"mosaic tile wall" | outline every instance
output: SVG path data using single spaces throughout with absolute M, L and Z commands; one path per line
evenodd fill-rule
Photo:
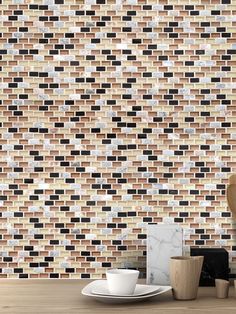
M 225 247 L 229 251 L 232 274 L 236 260 L 235 226 L 227 207 L 225 191 L 229 175 L 236 170 L 236 0 L 222 0 L 61 0 L 30 1 L 26 0 L 1 0 L 0 9 L 1 32 L 0 39 L 0 121 L 1 125 L 0 150 L 0 278 L 101 278 L 107 267 L 137 267 L 145 273 L 146 233 L 145 227 L 149 223 L 179 223 L 185 229 L 185 252 L 192 246 Z

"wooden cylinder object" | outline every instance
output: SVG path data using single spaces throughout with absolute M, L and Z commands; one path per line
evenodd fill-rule
M 236 184 L 236 174 L 234 174 L 230 176 L 229 179 L 229 183 L 230 185 L 235 184 Z
M 227 190 L 226 190 L 228 205 L 232 213 L 234 218 L 236 217 L 236 174 L 234 174 L 229 177 L 229 185 L 227 186 Z
M 236 280 L 234 280 L 234 285 L 235 295 L 236 297 Z
M 217 298 L 228 298 L 229 286 L 229 281 L 221 279 L 215 279 L 216 294 Z
M 170 264 L 170 277 L 171 285 L 173 289 L 173 295 L 175 299 L 180 300 L 189 300 L 196 299 L 199 284 L 200 276 L 204 258 L 203 256 L 193 256 L 189 257 L 179 256 L 171 257 Z

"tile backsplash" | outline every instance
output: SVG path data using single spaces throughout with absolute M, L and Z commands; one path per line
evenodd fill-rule
M 158 0 L 83 0 L 51 0 L 39 1 L 17 0 L 2 0 L 0 6 L 1 35 L 0 40 L 0 149 L 0 278 L 101 278 L 107 267 L 137 267 L 145 274 L 146 256 L 146 227 L 148 223 L 179 223 L 184 229 L 184 248 L 187 253 L 191 246 L 226 248 L 229 252 L 231 272 L 236 274 L 236 255 L 235 226 L 227 206 L 225 191 L 229 175 L 236 170 L 236 0 Z

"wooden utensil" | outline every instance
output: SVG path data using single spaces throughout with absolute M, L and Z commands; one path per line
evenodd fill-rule
M 217 298 L 228 298 L 229 286 L 229 281 L 221 279 L 215 279 L 216 293 Z
M 188 257 L 180 256 L 171 257 L 170 264 L 170 275 L 171 285 L 173 289 L 173 295 L 175 299 L 180 300 L 189 300 L 197 298 L 197 294 L 202 266 L 204 258 L 203 256 L 192 256 Z
M 235 216 L 236 218 L 236 174 L 229 176 L 229 184 L 227 188 L 227 199 L 229 207 L 234 217 Z

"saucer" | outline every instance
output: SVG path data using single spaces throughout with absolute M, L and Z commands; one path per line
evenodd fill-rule
M 138 302 L 146 300 L 162 294 L 172 289 L 171 286 L 156 286 L 156 290 L 153 292 L 147 294 L 131 296 L 116 296 L 112 295 L 94 294 L 93 291 L 101 291 L 101 286 L 103 289 L 107 287 L 107 281 L 105 280 L 95 280 L 84 287 L 81 292 L 84 296 L 90 297 L 98 301 L 105 303 L 117 304 L 117 303 L 121 304 L 131 302 Z
M 102 295 L 120 297 L 131 297 L 140 296 L 156 292 L 160 290 L 160 288 L 159 286 L 149 285 L 144 285 L 138 284 L 136 285 L 134 293 L 132 295 L 120 294 L 119 295 L 117 294 L 110 293 L 107 286 L 107 282 L 105 281 L 98 285 L 98 286 L 93 288 L 92 290 L 92 294 Z

